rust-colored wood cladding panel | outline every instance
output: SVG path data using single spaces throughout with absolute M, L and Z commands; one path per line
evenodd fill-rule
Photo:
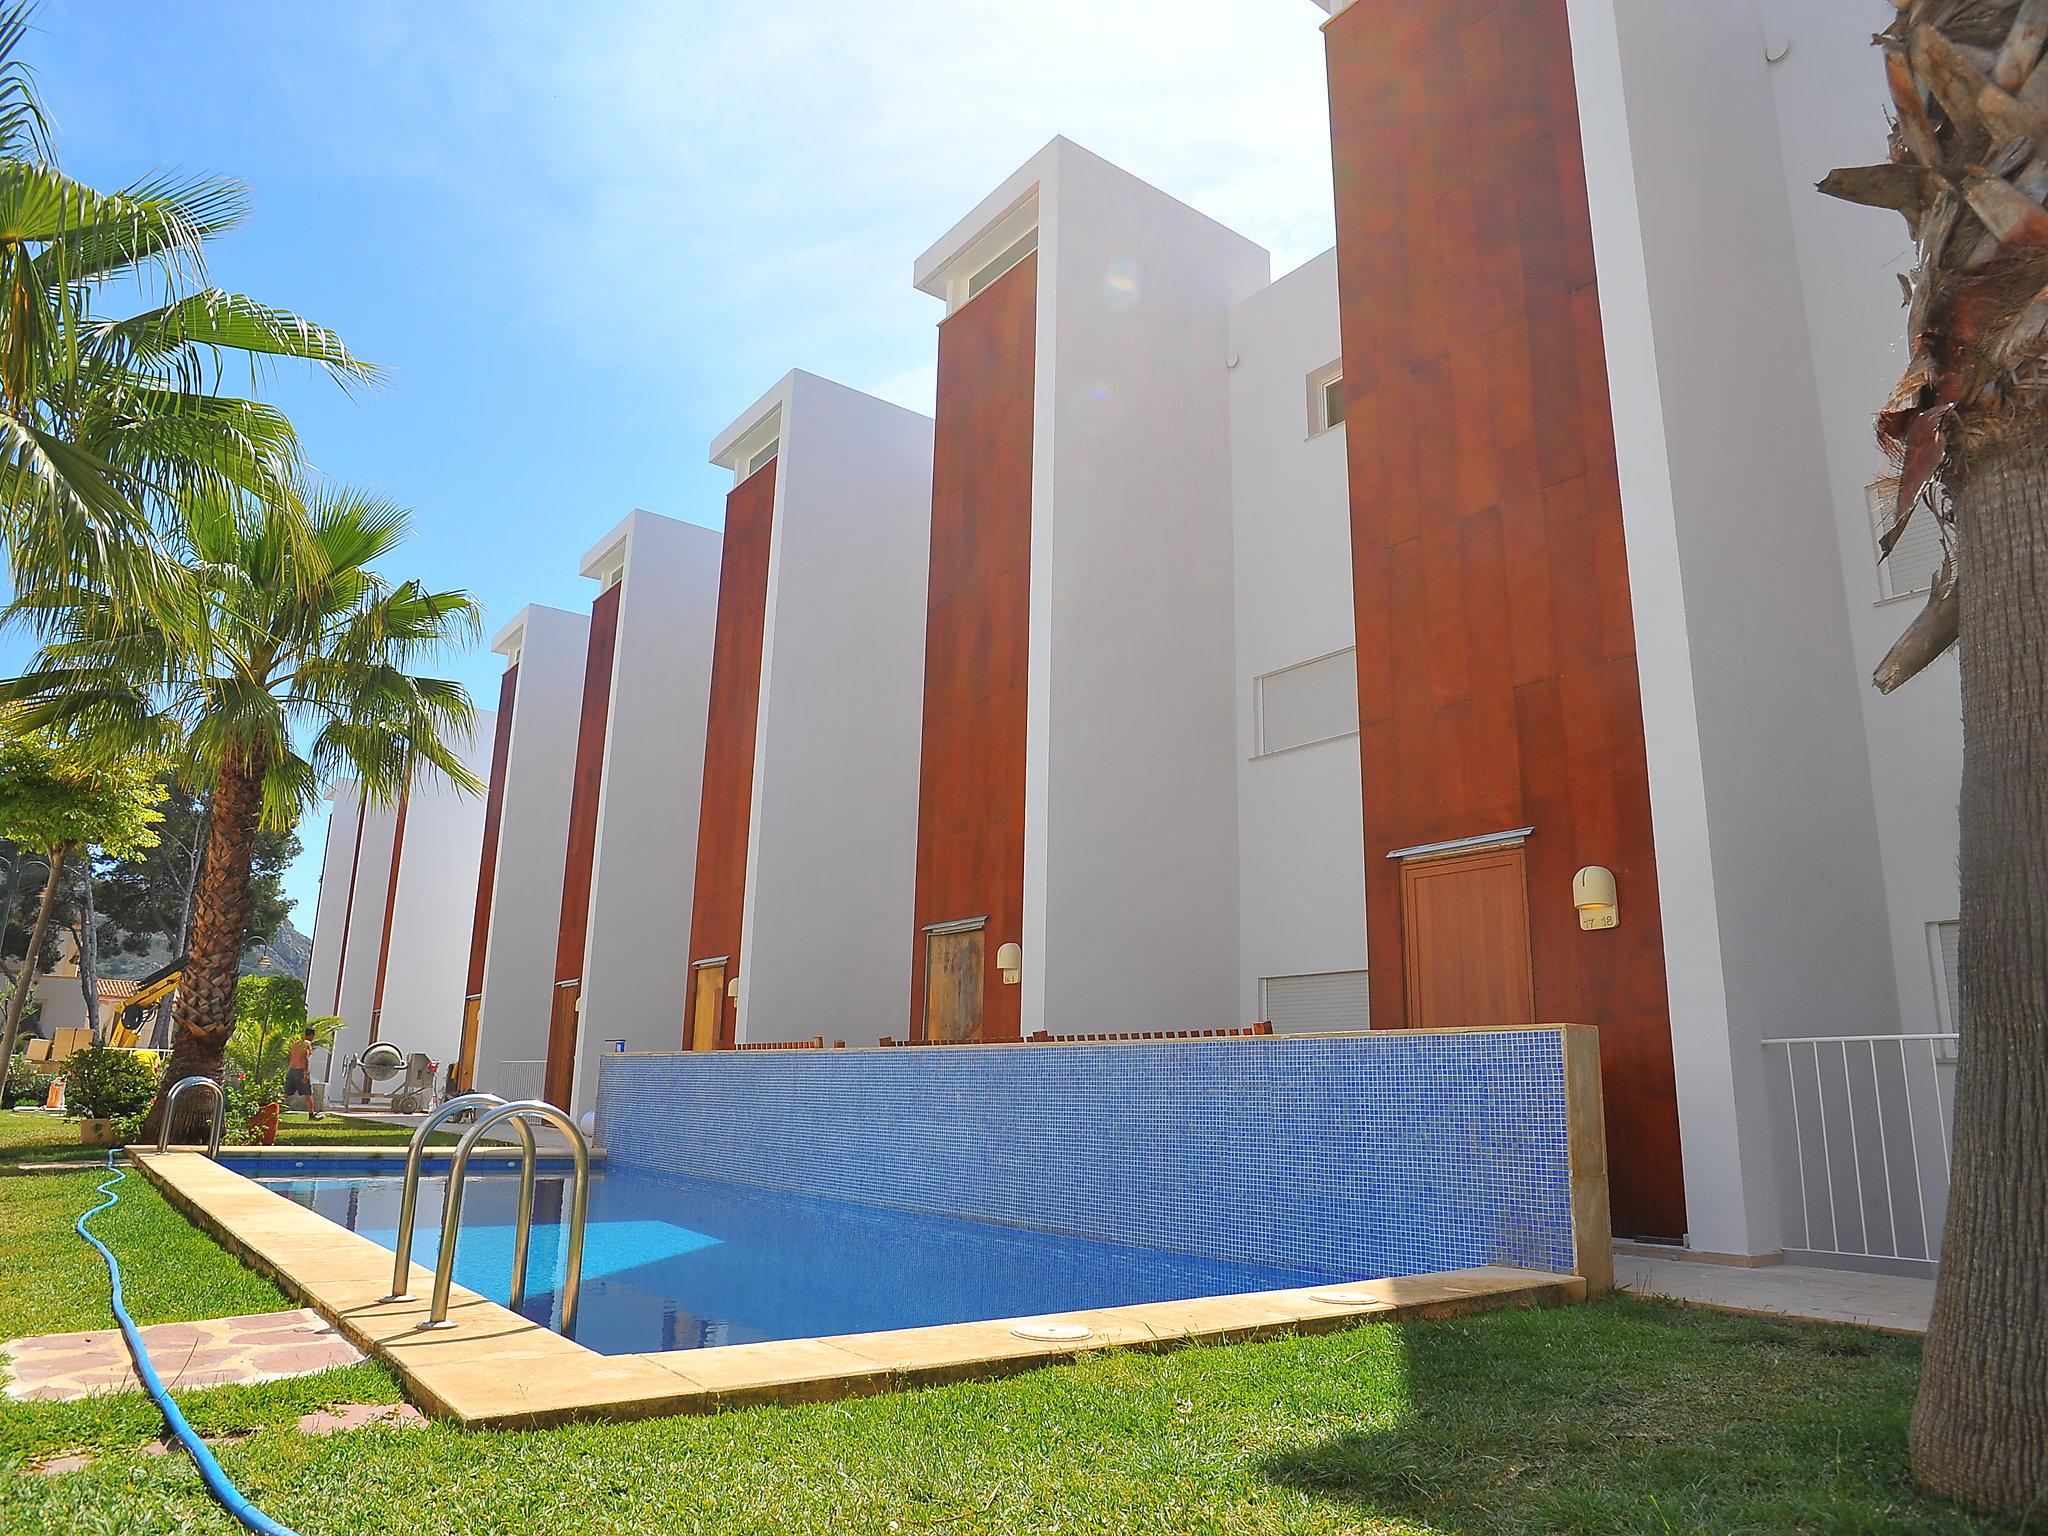
M 409 796 L 402 795 L 399 801 L 388 869 L 385 905 L 382 923 L 368 1040 L 373 1043 L 378 1039 L 387 978 L 390 943 L 393 928 L 409 801 Z
M 570 1109 L 576 1063 L 579 1029 L 580 979 L 556 984 L 551 997 L 548 1041 L 544 1071 L 543 1098 L 565 1111 Z
M 516 697 L 518 668 L 516 663 L 506 669 L 501 678 L 483 826 L 480 865 L 464 996 L 473 996 L 482 990 L 495 885 L 495 869 L 501 834 L 510 738 Z
M 464 1022 L 456 1072 L 456 1086 L 466 1092 L 473 1079 L 480 1010 L 473 1005 L 483 986 L 502 821 L 513 711 L 516 697 L 518 667 L 516 663 L 507 667 L 501 678 L 485 811 L 477 888 L 465 988 Z
M 1616 1230 L 1623 1235 L 1677 1237 L 1686 1229 L 1667 998 L 1635 645 L 1565 0 L 1379 0 L 1349 8 L 1325 27 L 1330 84 L 1357 626 L 1371 1002 L 1376 1027 L 1410 1026 L 1401 870 L 1389 849 L 1533 825 L 1525 850 L 1535 1014 L 1599 1026 Z M 1615 870 L 1623 911 L 1617 930 L 1581 932 L 1569 898 L 1572 871 L 1597 862 Z
M 909 1005 L 911 1036 L 921 1038 L 925 1000 L 926 926 L 984 916 L 989 948 L 1022 940 L 1024 779 L 1030 588 L 1031 493 L 1037 269 L 1037 256 L 1027 257 L 946 320 L 940 328 L 933 478 L 931 550 L 915 908 Z M 979 1038 L 1015 1039 L 1020 1029 L 1019 988 L 1002 985 L 997 969 L 986 966 Z
M 1518 847 L 1458 857 L 1412 861 L 1402 868 L 1403 919 L 1408 1006 L 1407 1022 L 1416 1029 L 1506 1026 L 1535 1023 L 1524 859 Z
M 734 487 L 727 498 L 706 732 L 689 955 L 692 961 L 728 956 L 725 977 L 741 975 L 741 943 L 775 483 L 779 460 L 773 460 Z M 736 1043 L 736 1013 L 731 999 L 721 997 L 717 1045 L 726 1049 Z
M 590 895 L 593 877 L 610 696 L 622 584 L 605 589 L 594 601 L 589 629 L 575 760 L 573 769 L 555 975 L 557 983 L 580 979 L 585 955 Z

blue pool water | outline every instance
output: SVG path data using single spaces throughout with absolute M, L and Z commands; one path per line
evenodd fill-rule
M 622 1168 L 592 1173 L 578 1341 L 602 1353 L 642 1352 L 881 1330 L 1307 1285 L 1334 1278 L 1056 1236 L 972 1221 L 926 1216 Z M 341 1163 L 290 1173 L 249 1161 L 229 1167 L 387 1248 L 394 1247 L 401 1180 L 387 1165 Z M 508 1172 L 471 1174 L 454 1272 L 459 1283 L 504 1304 L 508 1298 L 517 1177 Z M 526 1316 L 553 1324 L 565 1234 L 567 1182 L 560 1172 L 541 1174 L 538 1183 Z M 431 1268 L 436 1254 L 445 1179 L 432 1175 L 422 1181 L 414 1260 Z

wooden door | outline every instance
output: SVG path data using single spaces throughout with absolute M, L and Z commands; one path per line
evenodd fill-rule
M 1402 870 L 1403 922 L 1407 1026 L 1417 1028 L 1465 1028 L 1533 1023 L 1535 1013 L 1523 848 L 1518 845 L 1462 855 L 1411 861 Z
M 580 1033 L 580 978 L 556 983 L 553 993 L 544 1075 L 543 1097 L 549 1102 L 566 1111 L 570 1106 Z
M 457 1093 L 472 1092 L 475 1076 L 476 1056 L 479 1044 L 481 1008 L 481 993 L 465 998 L 462 1028 L 453 1087 Z
M 983 1015 L 985 927 L 979 924 L 970 928 L 945 926 L 927 931 L 923 1039 L 935 1043 L 951 1043 L 974 1040 L 980 1036 Z
M 689 1048 L 696 1051 L 711 1051 L 719 1048 L 727 985 L 726 980 L 727 960 L 721 959 L 698 964 L 694 968 L 691 1026 Z

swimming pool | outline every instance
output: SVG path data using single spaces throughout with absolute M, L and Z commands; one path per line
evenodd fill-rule
M 966 1219 L 924 1215 L 628 1168 L 593 1170 L 577 1342 L 601 1354 L 616 1355 L 820 1337 L 1269 1290 L 1327 1282 L 1335 1272 L 1278 1269 L 1043 1233 Z M 386 1248 L 394 1248 L 402 1180 L 390 1164 L 335 1162 L 283 1172 L 276 1161 L 229 1160 L 228 1167 Z M 510 1172 L 471 1173 L 455 1272 L 457 1282 L 503 1305 L 508 1299 L 517 1175 Z M 546 1170 L 538 1177 L 529 1292 L 522 1315 L 552 1327 L 557 1319 L 567 1180 Z M 445 1178 L 430 1166 L 421 1186 L 414 1261 L 429 1268 L 435 1263 Z

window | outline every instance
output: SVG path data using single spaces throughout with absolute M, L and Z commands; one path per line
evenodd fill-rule
M 1930 591 L 1942 563 L 1944 550 L 1937 521 L 1924 505 L 1917 507 L 1888 558 L 1878 559 L 1880 602 Z M 1874 539 L 1880 541 L 1895 509 L 1890 496 L 1872 496 L 1870 504 Z
M 1277 1034 L 1289 1034 L 1364 1031 L 1369 1027 L 1368 971 L 1360 970 L 1262 978 L 1260 984 L 1261 1012 Z
M 1264 756 L 1358 732 L 1357 668 L 1355 647 L 1261 676 L 1255 682 L 1255 755 Z
M 1309 436 L 1316 436 L 1342 424 L 1345 418 L 1342 366 L 1341 358 L 1326 365 L 1308 376 L 1308 400 Z
M 967 284 L 966 297 L 971 299 L 1037 249 L 1038 232 L 1035 226 L 1028 231 L 970 277 Z
M 603 589 L 608 590 L 619 585 L 623 580 L 624 567 L 622 563 L 606 573 L 601 581 Z
M 742 479 L 751 476 L 777 457 L 779 453 L 779 438 L 773 440 L 749 458 Z
M 1938 1030 L 1954 1034 L 1959 1029 L 1959 923 L 1954 920 L 1927 923 L 1930 958 L 1935 995 Z

